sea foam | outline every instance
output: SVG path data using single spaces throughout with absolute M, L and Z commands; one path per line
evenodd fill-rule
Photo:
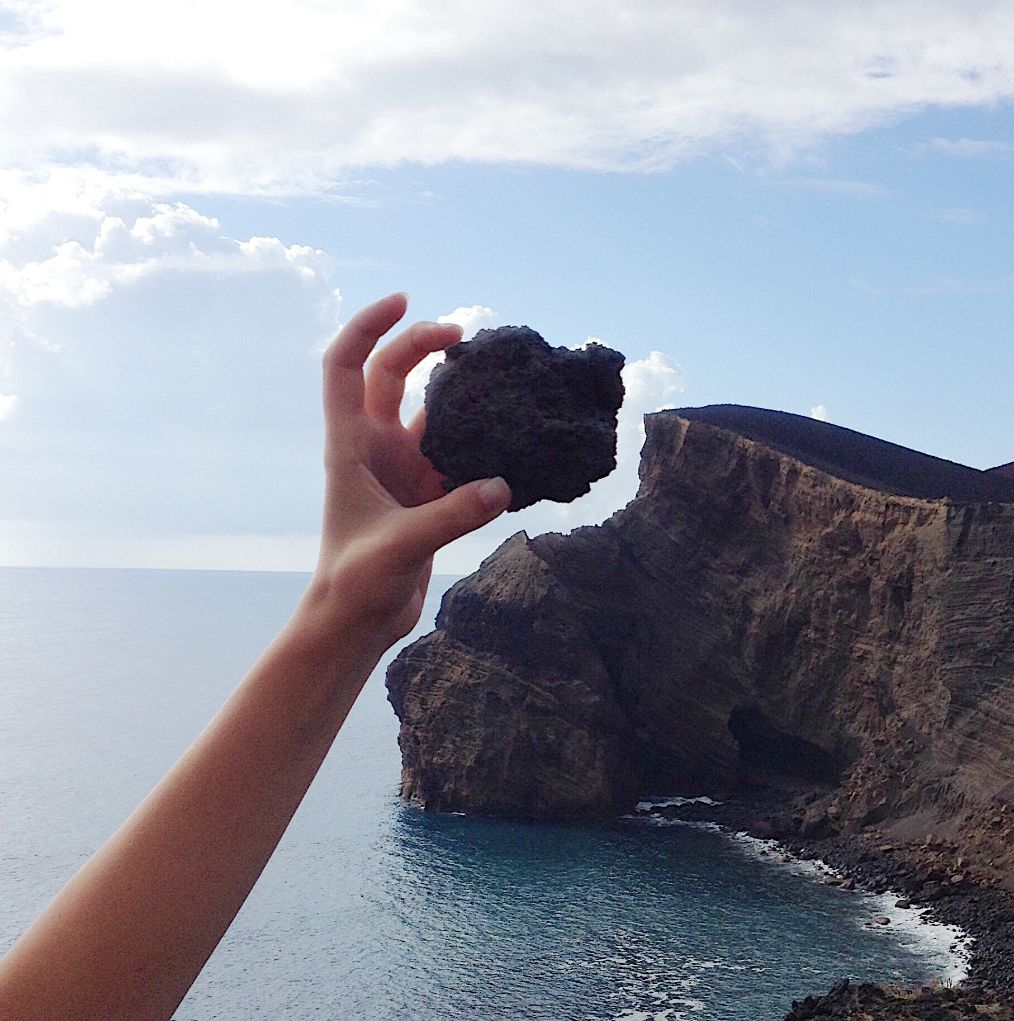
M 870 929 L 905 946 L 924 960 L 939 982 L 955 985 L 966 980 L 973 938 L 959 927 L 933 919 L 927 907 L 898 908 L 895 903 L 905 895 L 890 891 L 880 894 L 858 890 L 848 892 L 869 907 L 869 920 L 866 924 Z M 743 854 L 810 880 L 822 882 L 829 877 L 844 879 L 844 874 L 819 859 L 799 859 L 776 840 L 755 837 L 743 831 L 732 831 L 712 821 L 669 819 L 646 814 L 654 808 L 695 803 L 716 804 L 707 798 L 670 797 L 651 799 L 637 803 L 638 814 L 623 816 L 658 826 L 683 826 L 719 833 Z M 874 925 L 871 920 L 878 916 L 890 918 L 887 925 Z

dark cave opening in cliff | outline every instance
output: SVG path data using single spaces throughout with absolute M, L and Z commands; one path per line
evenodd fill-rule
M 842 765 L 835 756 L 812 742 L 781 730 L 765 714 L 755 707 L 739 707 L 730 714 L 728 726 L 739 747 L 741 772 L 747 777 L 771 775 L 832 785 L 836 785 L 840 779 Z

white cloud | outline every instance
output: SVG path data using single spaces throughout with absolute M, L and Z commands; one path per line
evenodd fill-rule
M 325 191 L 346 168 L 414 161 L 474 160 L 604 169 L 656 170 L 719 147 L 786 157 L 832 134 L 852 133 L 927 106 L 989 105 L 1014 96 L 1014 7 L 985 0 L 839 3 L 792 0 L 777 4 L 743 4 L 728 0 L 651 1 L 637 5 L 601 0 L 577 6 L 570 0 L 498 0 L 464 9 L 454 0 L 353 0 L 340 4 L 295 0 L 285 5 L 251 4 L 238 19 L 232 0 L 136 3 L 129 0 L 50 0 L 45 4 L 3 4 L 12 17 L 0 43 L 0 144 L 11 166 L 34 167 L 59 163 L 97 166 L 162 194 L 213 190 L 246 193 Z
M 632 362 L 625 366 L 622 373 L 625 389 L 624 411 L 631 407 L 643 415 L 670 406 L 669 402 L 674 395 L 682 391 L 684 384 L 684 373 L 680 365 L 672 358 L 659 351 L 651 351 L 647 359 Z
M 929 147 L 933 152 L 953 157 L 969 159 L 977 159 L 1009 154 L 1014 151 L 1014 147 L 1011 143 L 992 140 L 963 138 L 957 139 L 938 138 L 931 139 Z
M 0 519 L 63 522 L 51 538 L 104 522 L 112 534 L 146 534 L 137 547 L 162 535 L 164 551 L 186 546 L 180 535 L 310 532 L 316 525 L 320 486 L 320 365 L 310 352 L 315 342 L 334 333 L 340 299 L 331 280 L 332 261 L 324 252 L 271 237 L 231 237 L 215 218 L 187 203 L 161 201 L 133 187 L 92 174 L 64 171 L 33 182 L 7 174 L 8 202 L 0 204 L 0 407 L 5 485 L 0 487 Z
M 827 408 L 822 404 L 818 404 L 811 407 L 810 412 L 810 417 L 816 420 L 824 422 L 829 421 Z
M 138 543 L 196 534 L 307 534 L 317 528 L 321 487 L 320 362 L 309 352 L 314 340 L 335 328 L 327 309 L 334 291 L 324 279 L 308 283 L 287 267 L 262 272 L 214 274 L 186 269 L 146 276 L 127 287 L 116 287 L 101 301 L 71 309 L 44 303 L 20 309 L 33 332 L 13 330 L 13 344 L 0 353 L 0 393 L 18 396 L 17 407 L 1 428 L 4 485 L 0 486 L 0 519 L 54 522 L 52 541 L 64 534 L 67 549 L 90 528 L 101 528 L 111 536 L 139 536 Z M 34 340 L 39 335 L 50 338 L 48 350 Z
M 36 186 L 17 181 L 0 212 L 0 292 L 21 309 L 43 304 L 74 308 L 89 306 L 107 297 L 116 287 L 127 286 L 153 274 L 166 271 L 226 274 L 253 273 L 283 268 L 307 280 L 327 277 L 331 263 L 326 253 L 301 245 L 286 246 L 278 238 L 252 237 L 245 241 L 224 236 L 218 221 L 183 203 L 159 202 L 137 191 L 98 185 L 92 177 L 60 173 Z
M 464 340 L 470 340 L 479 330 L 494 328 L 500 325 L 499 315 L 492 309 L 486 306 L 478 305 L 460 307 L 445 315 L 438 316 L 437 323 L 452 323 L 462 327 Z
M 433 368 L 444 361 L 444 352 L 439 352 L 428 355 L 407 374 L 405 388 L 405 418 L 409 417 L 410 413 L 422 404 L 426 386 Z
M 882 198 L 890 194 L 889 189 L 876 183 L 859 180 L 823 178 L 817 177 L 786 179 L 781 183 L 786 187 L 832 195 L 855 198 Z

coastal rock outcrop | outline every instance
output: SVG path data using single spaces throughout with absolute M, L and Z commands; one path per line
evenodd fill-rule
M 445 596 L 435 631 L 404 650 L 388 672 L 389 697 L 400 719 L 404 796 L 427 808 L 526 818 L 593 818 L 626 811 L 648 792 L 725 795 L 752 785 L 787 783 L 811 792 L 807 809 L 790 825 L 820 835 L 877 829 L 884 841 L 946 840 L 979 870 L 1010 877 L 1014 861 L 1014 482 L 1005 468 L 987 472 L 967 468 L 822 422 L 734 405 L 648 415 L 637 498 L 603 524 L 566 535 L 514 536 Z

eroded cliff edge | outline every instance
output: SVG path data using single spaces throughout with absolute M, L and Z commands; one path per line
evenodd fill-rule
M 445 596 L 435 631 L 403 651 L 388 672 L 389 697 L 401 721 L 404 795 L 428 808 L 531 818 L 588 818 L 626 811 L 647 791 L 725 796 L 745 786 L 785 782 L 813 790 L 802 826 L 848 834 L 873 827 L 893 840 L 944 839 L 1001 882 L 1014 865 L 1014 482 L 1001 472 L 978 472 L 811 419 L 731 405 L 648 415 L 637 499 L 600 526 L 530 539 L 520 532 Z

